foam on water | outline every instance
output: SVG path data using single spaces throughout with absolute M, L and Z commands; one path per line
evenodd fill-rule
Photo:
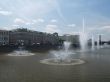
M 12 52 L 13 53 L 8 54 L 8 56 L 30 56 L 35 55 L 35 54 L 28 51 L 24 49 L 22 48 L 24 47 L 19 47 L 19 49 Z

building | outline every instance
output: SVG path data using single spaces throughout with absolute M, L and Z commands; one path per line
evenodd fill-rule
M 74 43 L 79 43 L 79 35 L 74 35 L 66 34 L 60 37 L 60 38 L 66 41 L 66 40 L 71 42 Z
M 20 45 L 21 44 L 26 45 L 30 44 L 32 39 L 33 39 L 33 33 L 32 32 L 27 30 L 28 29 L 15 29 L 17 30 L 10 31 L 9 36 L 9 42 L 12 46 L 12 44 L 15 45 Z
M 58 33 L 48 34 L 50 33 L 45 33 L 43 37 L 43 43 L 46 44 L 57 45 L 59 42 L 59 38 Z
M 62 36 L 59 37 L 63 40 L 66 41 L 70 41 L 71 42 L 73 46 L 78 47 L 76 46 L 80 46 L 79 37 L 79 35 L 74 35 L 66 34 Z
M 25 45 L 30 45 L 43 44 L 46 45 L 44 44 L 49 44 L 54 45 L 58 44 L 59 40 L 59 37 L 57 33 L 52 34 L 46 33 L 35 31 L 30 30 L 23 28 L 19 29 L 18 29 L 11 31 L 10 30 L 9 37 L 9 43 L 12 45 L 22 45 L 20 44 Z
M 0 30 L 0 45 L 5 45 L 9 44 L 9 31 L 4 30 Z

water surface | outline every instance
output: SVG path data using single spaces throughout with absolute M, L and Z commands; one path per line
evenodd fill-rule
M 44 51 L 38 52 L 34 52 L 35 55 L 31 56 L 23 57 L 24 56 L 19 57 L 15 56 L 16 57 L 11 56 L 7 56 L 7 53 L 0 53 L 0 82 L 110 82 L 110 48 L 105 48 L 92 52 L 91 51 L 80 53 L 82 52 L 75 52 L 77 53 L 73 55 L 73 58 L 79 58 L 85 61 L 86 61 L 86 63 L 81 65 L 71 66 L 59 66 L 49 65 L 41 64 L 39 61 L 46 58 L 52 57 L 51 54 L 48 54 L 48 51 L 42 52 Z

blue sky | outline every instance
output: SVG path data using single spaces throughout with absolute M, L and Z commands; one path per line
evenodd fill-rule
M 82 31 L 82 21 L 84 18 L 85 22 L 85 28 L 87 33 L 92 36 L 92 35 L 97 36 L 95 35 L 101 34 L 103 35 L 103 39 L 108 40 L 110 39 L 108 36 L 109 36 L 110 32 L 110 0 L 2 0 L 0 3 L 0 29 L 13 29 L 21 27 L 25 27 L 33 30 L 47 32 L 51 33 L 56 32 L 58 32 L 60 35 L 65 34 L 74 34 L 78 33 Z

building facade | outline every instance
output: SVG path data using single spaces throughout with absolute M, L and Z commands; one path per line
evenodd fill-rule
M 58 34 L 56 33 L 52 34 L 46 33 L 35 31 L 33 31 L 25 29 L 15 29 L 17 30 L 10 31 L 9 36 L 9 44 L 14 45 L 21 45 L 19 44 L 26 45 L 34 45 L 38 44 L 36 45 L 41 44 L 49 44 L 54 45 L 58 44 L 59 38 Z
M 5 45 L 9 44 L 9 31 L 4 30 L 0 30 L 0 45 Z
M 80 42 L 79 37 L 80 39 L 79 35 L 74 35 L 66 34 L 62 36 L 59 37 L 63 40 L 66 41 L 70 41 L 74 47 L 79 47 L 80 46 Z

